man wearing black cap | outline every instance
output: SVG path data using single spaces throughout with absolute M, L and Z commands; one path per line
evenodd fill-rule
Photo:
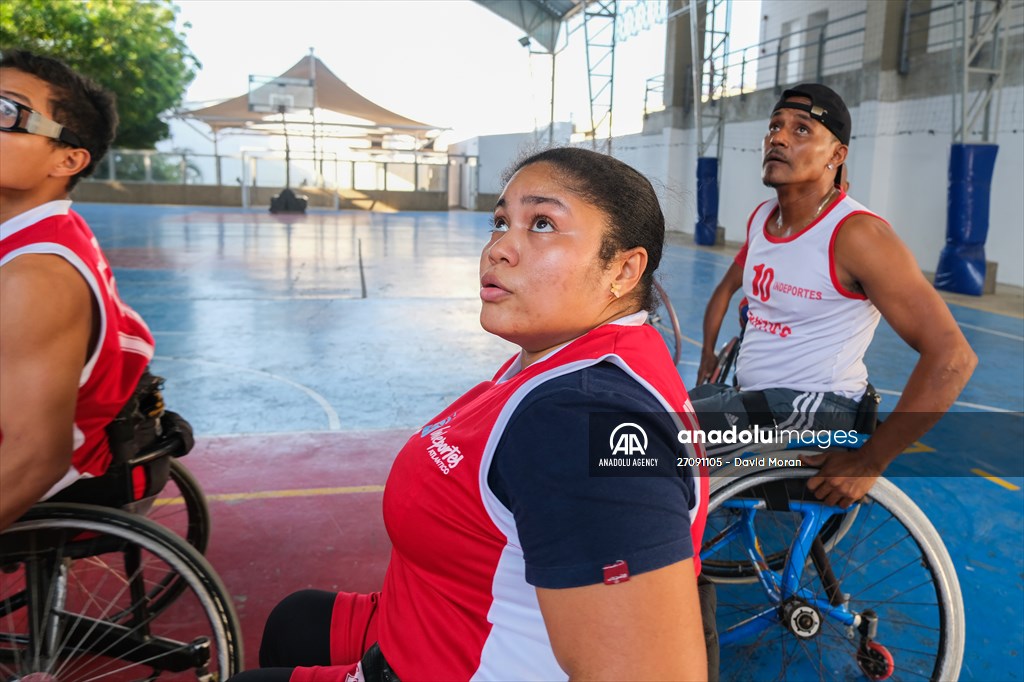
M 846 195 L 840 184 L 852 128 L 849 112 L 841 97 L 823 84 L 804 84 L 785 91 L 773 109 L 763 143 L 762 180 L 777 196 L 756 208 L 748 223 L 746 242 L 713 294 L 705 311 L 703 348 L 697 383 L 708 381 L 715 364 L 715 343 L 733 292 L 742 287 L 749 302 L 748 318 L 737 366 L 738 389 L 720 384 L 699 385 L 690 394 L 704 431 L 752 428 L 752 414 L 768 414 L 774 425 L 780 429 L 850 430 L 868 385 L 863 358 L 881 316 L 920 356 L 893 411 L 855 456 L 818 456 L 804 458 L 822 470 L 808 484 L 818 498 L 845 508 L 862 497 L 894 458 L 927 431 L 954 402 L 978 361 L 942 299 L 925 279 L 911 253 L 888 223 Z M 777 449 L 779 444 L 761 446 L 739 445 L 708 446 L 709 455 L 738 450 Z

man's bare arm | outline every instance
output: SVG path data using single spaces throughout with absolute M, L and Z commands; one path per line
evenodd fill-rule
M 92 295 L 84 279 L 66 260 L 54 255 L 22 255 L 0 268 L 0 391 L 0 530 L 16 520 L 69 470 L 73 448 L 73 427 L 79 379 L 86 360 L 90 340 L 92 319 Z
M 851 218 L 838 234 L 835 249 L 838 276 L 846 288 L 860 288 L 876 306 L 889 324 L 908 345 L 919 353 L 919 358 L 893 411 L 855 458 L 831 458 L 809 485 L 820 499 L 846 506 L 867 492 L 877 477 L 907 447 L 927 432 L 949 408 L 962 391 L 977 364 L 977 359 L 945 303 L 923 275 L 909 250 L 887 224 L 871 216 L 864 215 Z
M 743 271 L 734 261 L 713 292 L 706 307 L 703 323 L 703 341 L 700 365 L 698 370 L 697 383 L 699 384 L 707 380 L 715 366 L 716 354 L 716 345 L 721 326 L 730 304 L 733 294 L 742 287 Z

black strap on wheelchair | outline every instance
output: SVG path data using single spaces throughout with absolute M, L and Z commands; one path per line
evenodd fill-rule
M 400 680 L 391 668 L 384 657 L 378 643 L 374 643 L 364 654 L 361 660 L 361 664 L 363 676 L 366 682 L 400 682 Z
M 135 391 L 117 416 L 106 429 L 112 460 L 108 469 L 102 476 L 80 479 L 51 497 L 50 501 L 101 505 L 113 507 L 122 507 L 157 494 L 165 486 L 170 474 L 170 458 L 184 456 L 192 449 L 194 442 L 191 425 L 179 415 L 165 409 L 161 390 L 164 380 L 146 371 L 139 380 Z M 137 490 L 136 479 L 141 475 L 141 490 Z
M 766 397 L 763 391 L 739 391 L 739 397 L 748 416 L 750 426 L 770 427 L 773 428 L 777 425 L 775 419 Z
M 108 426 L 106 430 L 109 444 L 113 458 L 112 465 L 125 464 L 141 450 L 159 439 L 162 434 L 161 418 L 165 410 L 162 393 L 164 378 L 152 375 L 147 369 L 141 376 L 133 393 L 117 416 Z
M 878 421 L 878 407 L 881 401 L 881 397 L 872 384 L 868 383 L 865 393 L 859 404 L 855 419 L 854 429 L 857 433 L 866 434 L 872 434 L 877 427 Z
M 188 453 L 194 445 L 192 429 L 188 422 L 176 413 L 166 410 L 162 393 L 164 378 L 149 373 L 148 368 L 140 378 L 134 392 L 118 415 L 107 428 L 108 442 L 113 456 L 109 474 L 124 477 L 129 501 L 135 499 L 131 472 L 139 470 L 145 478 L 145 487 L 142 498 L 157 494 L 165 485 L 169 477 L 170 457 L 181 457 Z

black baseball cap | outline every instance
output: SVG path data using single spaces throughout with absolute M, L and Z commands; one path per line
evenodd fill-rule
M 842 144 L 848 145 L 850 140 L 852 125 L 851 118 L 847 107 L 842 99 L 836 92 L 824 85 L 815 83 L 799 84 L 793 88 L 785 90 L 773 109 L 773 112 L 785 108 L 797 109 L 806 112 L 836 136 Z M 786 101 L 792 97 L 802 97 L 810 100 L 810 104 L 799 102 Z

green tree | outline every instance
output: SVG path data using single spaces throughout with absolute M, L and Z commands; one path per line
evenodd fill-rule
M 0 0 L 0 46 L 21 48 L 56 57 L 110 89 L 117 95 L 120 126 L 115 145 L 129 148 L 150 148 L 169 135 L 168 124 L 157 117 L 180 104 L 185 90 L 201 65 L 185 44 L 185 35 L 175 29 L 177 7 L 167 0 Z

